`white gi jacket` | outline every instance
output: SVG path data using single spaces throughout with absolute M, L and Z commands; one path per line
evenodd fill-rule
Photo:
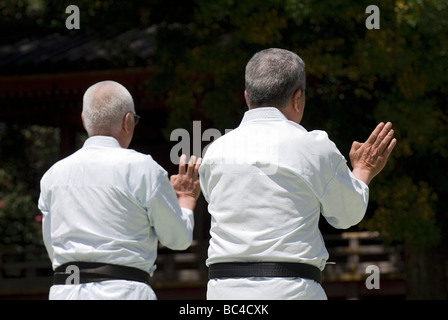
M 324 131 L 307 131 L 302 126 L 290 121 L 276 108 L 257 108 L 246 112 L 239 127 L 216 140 L 208 147 L 199 171 L 202 191 L 209 204 L 208 209 L 211 216 L 210 244 L 206 264 L 226 262 L 262 261 L 277 262 L 298 262 L 311 264 L 323 270 L 329 255 L 317 225 L 321 213 L 331 225 L 337 228 L 347 228 L 360 222 L 367 209 L 369 190 L 366 184 L 355 178 L 347 166 L 345 159 Z M 244 279 L 213 279 L 208 282 L 207 299 L 327 299 L 321 286 L 312 280 L 292 278 L 248 278 Z
M 43 234 L 44 242 L 54 269 L 63 264 L 72 261 L 103 262 L 138 268 L 152 274 L 155 268 L 158 241 L 170 249 L 184 250 L 191 244 L 194 224 L 193 211 L 179 207 L 176 194 L 167 177 L 167 172 L 154 161 L 151 156 L 121 147 L 115 138 L 103 136 L 95 136 L 87 139 L 82 148 L 70 156 L 56 163 L 46 172 L 41 181 L 41 192 L 38 205 L 43 215 Z M 50 290 L 50 299 L 157 299 L 150 286 L 139 282 L 121 280 L 74 285 L 53 285 Z

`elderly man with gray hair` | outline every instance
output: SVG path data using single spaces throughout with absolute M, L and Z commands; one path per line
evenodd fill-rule
M 239 127 L 216 140 L 208 148 L 199 171 L 201 186 L 211 217 L 211 236 L 207 262 L 209 269 L 207 299 L 327 299 L 321 284 L 321 273 L 329 256 L 317 224 L 321 214 L 333 227 L 345 229 L 358 223 L 363 219 L 368 203 L 369 190 L 368 184 L 383 168 L 396 143 L 390 123 L 379 123 L 365 143 L 354 142 L 350 151 L 352 170 L 348 168 L 345 159 L 324 131 L 308 131 L 300 125 L 305 109 L 305 64 L 297 54 L 287 50 L 272 48 L 257 52 L 247 64 L 245 77 L 246 83 L 245 97 L 249 109 L 245 114 Z
M 191 157 L 186 169 L 186 155 L 181 156 L 178 174 L 168 179 L 166 171 L 149 156 L 127 149 L 132 139 L 135 127 L 139 118 L 135 112 L 133 100 L 125 86 L 113 81 L 102 81 L 91 86 L 85 93 L 83 100 L 82 120 L 89 137 L 80 150 L 53 165 L 41 179 L 41 192 L 38 205 L 43 215 L 43 236 L 45 245 L 55 271 L 54 284 L 50 289 L 49 299 L 157 299 L 148 281 L 155 269 L 158 241 L 167 247 L 176 250 L 183 250 L 191 245 L 194 223 L 193 210 L 200 193 L 198 170 L 201 161 Z

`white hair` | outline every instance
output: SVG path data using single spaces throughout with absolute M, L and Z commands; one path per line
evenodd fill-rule
M 86 91 L 83 97 L 83 115 L 85 128 L 89 136 L 98 135 L 113 135 L 119 132 L 125 116 L 128 112 L 135 112 L 135 109 L 132 97 L 128 90 L 122 85 L 114 81 L 101 81 L 89 87 Z

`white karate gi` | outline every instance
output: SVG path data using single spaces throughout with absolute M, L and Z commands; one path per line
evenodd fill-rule
M 211 237 L 206 264 L 226 262 L 262 261 L 279 262 L 299 262 L 313 265 L 323 270 L 329 255 L 317 225 L 321 213 L 331 225 L 337 228 L 347 228 L 360 222 L 367 208 L 369 190 L 366 184 L 355 178 L 347 166 L 345 159 L 324 131 L 307 131 L 302 126 L 290 121 L 276 108 L 258 108 L 247 111 L 239 127 L 216 140 L 208 147 L 199 171 L 202 191 L 209 204 L 208 209 L 211 215 Z M 321 285 L 312 280 L 296 278 L 257 278 L 233 279 L 213 279 L 208 282 L 207 299 L 327 299 Z
M 194 223 L 193 211 L 179 207 L 175 192 L 168 179 L 167 172 L 154 161 L 151 156 L 142 154 L 132 150 L 121 148 L 117 140 L 111 137 L 95 136 L 86 140 L 82 148 L 70 156 L 58 162 L 48 170 L 41 180 L 41 192 L 39 200 L 39 207 L 43 215 L 43 234 L 44 242 L 54 269 L 63 264 L 71 261 L 102 262 L 138 268 L 152 274 L 154 272 L 158 241 L 167 247 L 176 250 L 186 249 L 191 243 Z M 53 285 L 50 290 L 50 299 L 157 299 L 150 286 L 140 282 L 120 280 L 72 285 Z

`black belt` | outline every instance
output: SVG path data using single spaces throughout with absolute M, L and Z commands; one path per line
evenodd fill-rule
M 93 262 L 70 262 L 57 267 L 54 274 L 54 285 L 67 284 L 73 284 L 95 282 L 110 280 L 126 280 L 142 282 L 148 284 L 149 282 L 149 274 L 141 269 L 119 265 Z M 74 266 L 78 268 L 79 272 L 79 275 L 75 274 L 69 267 Z
M 222 278 L 236 278 L 259 277 L 296 277 L 300 278 L 311 279 L 321 284 L 321 270 L 315 266 L 308 264 L 300 263 L 278 262 L 239 262 L 237 263 L 221 263 L 211 264 L 209 267 L 209 279 Z

